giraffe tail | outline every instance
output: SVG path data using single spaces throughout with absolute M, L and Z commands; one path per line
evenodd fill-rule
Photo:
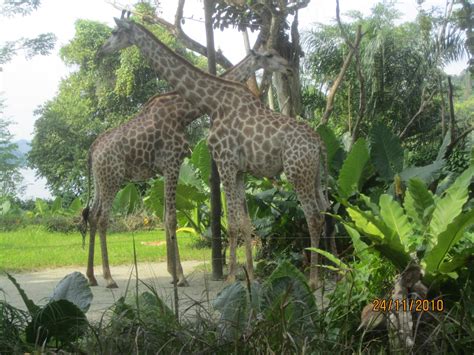
M 89 151 L 88 160 L 88 195 L 86 207 L 82 210 L 82 222 L 80 230 L 81 231 L 82 239 L 82 247 L 84 250 L 85 246 L 85 241 L 87 233 L 87 229 L 88 225 L 90 209 L 91 185 L 91 166 L 92 160 L 91 155 L 91 150 Z
M 327 150 L 325 145 L 324 142 L 321 146 L 321 150 L 320 150 L 324 176 L 323 178 L 324 184 L 325 190 L 324 188 L 325 204 L 325 211 L 329 208 L 330 204 L 328 191 L 329 189 L 329 166 L 327 154 Z

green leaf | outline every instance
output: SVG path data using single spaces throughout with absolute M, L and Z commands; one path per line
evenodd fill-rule
M 316 305 L 314 297 L 307 283 L 305 275 L 287 260 L 283 260 L 263 284 L 263 288 L 262 307 L 264 311 L 266 319 L 270 322 L 285 322 L 290 327 L 295 325 L 299 327 L 307 325 L 311 326 L 312 318 L 307 316 L 316 313 Z
M 327 153 L 328 166 L 331 166 L 333 160 L 338 152 L 343 149 L 341 145 L 333 131 L 326 125 L 319 125 L 317 129 L 318 134 L 320 135 L 326 147 Z
M 368 212 L 362 211 L 356 207 L 352 206 L 347 208 L 348 213 L 355 223 L 355 227 L 362 235 L 361 239 L 366 243 L 372 246 L 391 262 L 400 270 L 404 269 L 411 259 L 409 255 L 402 244 L 398 235 L 383 222 Z
M 365 166 L 369 159 L 369 151 L 367 147 L 367 142 L 363 138 L 359 138 L 352 148 L 344 162 L 340 172 L 338 180 L 339 192 L 342 197 L 349 197 L 353 193 L 359 190 L 363 176 L 362 175 Z
M 206 185 L 209 185 L 211 168 L 211 158 L 207 144 L 206 139 L 203 139 L 196 144 L 192 153 L 190 160 L 193 165 L 199 170 L 202 180 Z
M 439 149 L 436 159 L 438 161 L 443 160 L 446 154 L 447 148 L 448 146 L 451 142 L 451 134 L 450 130 L 448 130 L 443 140 L 442 144 Z
M 25 330 L 26 336 L 26 340 L 30 343 L 41 345 L 48 341 L 52 338 L 64 344 L 75 342 L 81 335 L 83 335 L 88 323 L 85 314 L 75 305 L 69 301 L 62 299 L 60 300 L 51 302 L 37 312 L 31 321 L 27 326 Z
M 54 214 L 58 213 L 62 208 L 62 202 L 63 202 L 61 197 L 59 196 L 57 197 L 56 197 L 52 204 L 51 209 L 51 213 Z
M 218 328 L 225 339 L 232 339 L 234 340 L 239 338 L 244 328 L 247 321 L 249 310 L 249 302 L 246 289 L 240 282 L 236 282 L 224 288 L 213 302 L 213 307 L 221 313 L 221 316 L 217 325 Z
M 140 195 L 136 186 L 134 183 L 128 183 L 125 187 L 118 192 L 114 201 L 114 208 L 120 211 L 124 211 L 128 214 L 132 213 L 138 206 L 140 202 Z
M 146 207 L 152 210 L 155 214 L 161 218 L 165 217 L 164 216 L 164 182 L 162 177 L 154 179 L 151 183 L 147 196 L 144 197 L 143 201 Z
M 203 185 L 202 182 L 197 176 L 196 172 L 192 166 L 185 161 L 181 166 L 179 176 L 179 181 L 181 184 L 194 186 L 198 189 L 202 190 Z
M 444 160 L 435 160 L 434 162 L 428 165 L 420 167 L 412 166 L 414 167 L 409 167 L 405 169 L 399 174 L 403 182 L 407 182 L 413 178 L 419 178 L 427 184 L 429 184 L 434 181 L 441 172 L 441 170 L 446 164 Z
M 425 270 L 430 273 L 434 273 L 439 272 L 440 266 L 452 247 L 454 245 L 461 239 L 466 229 L 474 224 L 474 209 L 471 209 L 469 212 L 463 213 L 457 216 L 452 223 L 450 223 L 444 231 L 437 236 L 435 243 L 433 246 L 426 250 L 425 255 L 422 261 L 425 265 Z
M 423 227 L 430 217 L 429 210 L 431 213 L 434 206 L 434 201 L 433 194 L 428 189 L 422 180 L 414 178 L 409 180 L 404 202 L 404 206 L 408 216 L 420 227 Z
M 355 255 L 361 259 L 362 260 L 366 259 L 369 255 L 370 253 L 369 248 L 366 243 L 364 243 L 361 239 L 360 233 L 354 228 L 352 228 L 349 224 L 345 223 L 343 225 L 347 232 L 351 238 L 354 247 L 355 253 Z
M 370 133 L 371 153 L 372 160 L 381 178 L 387 182 L 393 181 L 395 174 L 400 172 L 403 168 L 403 164 L 404 152 L 398 137 L 391 132 L 386 125 L 379 123 L 374 125 Z
M 79 197 L 78 197 L 76 198 L 75 198 L 69 207 L 69 211 L 70 210 L 72 214 L 75 214 L 81 211 L 82 207 L 82 203 Z
M 407 218 L 402 207 L 389 195 L 383 193 L 380 197 L 379 205 L 380 203 L 380 214 L 382 218 L 385 223 L 390 229 L 395 231 L 406 251 L 409 251 L 410 239 L 414 234 L 413 228 Z
M 330 253 L 321 249 L 317 248 L 310 247 L 305 249 L 317 253 L 325 257 L 332 262 L 342 271 L 346 271 L 350 270 L 350 267 L 343 262 L 338 258 Z
M 35 201 L 35 209 L 37 210 L 37 214 L 40 216 L 45 216 L 49 211 L 48 205 L 47 204 L 43 199 L 39 198 L 38 197 Z
M 468 188 L 471 182 L 474 171 L 474 167 L 470 167 L 464 171 L 446 191 L 444 196 L 436 202 L 429 228 L 432 236 L 435 237 L 446 230 L 447 226 L 461 213 L 463 205 L 464 205 L 468 198 Z
M 473 256 L 474 254 L 474 247 L 470 247 L 470 248 L 464 250 L 459 254 L 454 255 L 451 260 L 447 261 L 446 260 L 441 263 L 439 267 L 439 271 L 444 274 L 446 274 L 451 273 L 462 267 L 466 265 Z
M 68 300 L 74 304 L 83 312 L 87 312 L 91 304 L 93 297 L 88 281 L 82 273 L 76 271 L 72 273 L 65 276 L 56 286 L 50 299 L 52 301 L 56 301 L 62 299 Z
M 32 317 L 40 310 L 40 307 L 35 304 L 31 299 L 29 299 L 25 292 L 21 287 L 13 276 L 8 273 L 6 273 L 6 274 L 8 278 L 14 285 L 18 291 L 29 312 Z

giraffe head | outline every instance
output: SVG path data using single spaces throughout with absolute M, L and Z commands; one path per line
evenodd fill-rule
M 271 72 L 281 72 L 286 74 L 291 75 L 293 72 L 289 63 L 286 59 L 279 55 L 277 51 L 273 49 L 262 51 L 257 51 L 251 50 L 249 55 L 251 56 L 256 68 L 263 68 Z
M 108 39 L 102 46 L 99 50 L 97 54 L 99 56 L 105 54 L 109 54 L 130 46 L 133 44 L 131 39 L 133 35 L 133 26 L 132 22 L 126 19 L 122 19 L 114 18 L 117 26 L 112 32 L 111 36 Z

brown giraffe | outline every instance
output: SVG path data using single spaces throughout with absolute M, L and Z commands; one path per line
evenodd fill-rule
M 325 157 L 325 148 L 318 134 L 306 124 L 268 109 L 244 85 L 213 76 L 198 69 L 170 49 L 143 26 L 128 20 L 115 18 L 117 27 L 101 49 L 101 53 L 110 53 L 132 45 L 137 45 L 143 54 L 150 62 L 154 68 L 180 95 L 202 111 L 212 116 L 214 122 L 208 137 L 208 144 L 219 171 L 226 196 L 230 253 L 228 282 L 234 281 L 236 272 L 236 254 L 237 240 L 240 232 L 244 238 L 249 278 L 253 278 L 253 267 L 251 243 L 251 223 L 245 207 L 244 173 L 248 172 L 258 177 L 273 177 L 284 171 L 288 180 L 293 184 L 304 212 L 309 228 L 312 247 L 318 247 L 323 223 L 321 211 L 325 211 L 329 203 L 321 185 L 320 169 L 321 159 Z M 318 253 L 311 253 L 310 286 L 316 287 L 318 280 L 317 269 Z
M 162 173 L 165 179 L 165 227 L 166 231 L 168 271 L 173 275 L 173 256 L 176 255 L 176 278 L 180 287 L 187 284 L 180 261 L 178 248 L 175 236 L 176 232 L 176 207 L 175 202 L 176 188 L 180 167 L 184 158 L 189 152 L 189 146 L 185 134 L 185 127 L 191 122 L 202 115 L 202 112 L 176 93 L 172 92 L 167 94 L 157 95 L 148 100 L 138 115 L 128 122 L 104 133 L 97 138 L 91 146 L 89 153 L 89 172 L 94 176 L 94 199 L 90 210 L 86 208 L 84 213 L 85 223 L 90 222 L 90 237 L 87 276 L 91 286 L 98 285 L 93 271 L 95 235 L 98 227 L 101 243 L 103 274 L 109 288 L 117 287 L 110 272 L 106 242 L 106 233 L 111 205 L 118 190 L 125 181 L 143 181 Z M 245 81 L 258 69 L 263 68 L 272 71 L 289 71 L 288 62 L 273 51 L 261 52 L 252 52 L 238 64 L 223 74 L 228 80 Z

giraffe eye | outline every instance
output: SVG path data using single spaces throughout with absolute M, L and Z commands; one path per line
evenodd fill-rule
M 266 57 L 268 58 L 272 58 L 273 56 L 273 54 L 269 53 L 271 54 L 267 54 Z

